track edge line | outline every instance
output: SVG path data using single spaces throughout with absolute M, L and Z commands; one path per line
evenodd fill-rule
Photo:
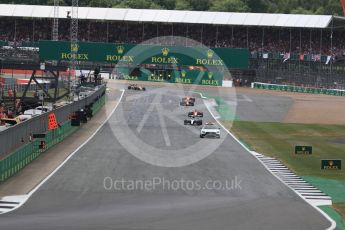
M 124 88 L 123 90 L 122 88 L 122 92 L 119 100 L 115 107 L 108 116 L 99 127 L 95 130 L 93 134 L 76 149 L 58 166 L 46 177 L 38 184 L 27 194 L 23 195 L 25 198 L 19 205 L 10 210 L 9 211 L 0 213 L 0 215 L 1 215 L 12 212 L 24 205 L 31 196 L 46 182 L 63 166 L 67 163 L 69 159 L 73 157 L 76 153 L 93 138 L 98 132 L 106 123 L 114 113 L 120 103 L 125 92 Z
M 215 118 L 214 114 L 211 111 L 207 105 L 206 107 L 207 109 L 211 115 L 222 128 L 225 131 L 237 142 L 251 155 L 257 159 L 266 169 L 267 171 L 275 177 L 282 183 L 300 197 L 308 204 L 314 208 L 322 215 L 331 223 L 331 226 L 325 230 L 334 230 L 336 227 L 336 222 L 330 217 L 322 210 L 317 206 L 310 203 L 302 196 L 299 194 L 293 189 L 283 181 L 283 180 L 273 173 L 271 171 L 268 167 L 255 156 L 250 149 L 246 146 L 233 134 L 227 129 L 223 126 L 219 120 Z M 207 97 L 203 96 L 204 95 L 200 92 L 198 92 L 202 99 L 208 99 Z

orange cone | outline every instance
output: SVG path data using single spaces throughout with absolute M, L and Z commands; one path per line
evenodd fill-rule
M 58 126 L 55 114 L 54 113 L 50 113 L 48 116 L 48 130 L 52 130 L 58 128 Z

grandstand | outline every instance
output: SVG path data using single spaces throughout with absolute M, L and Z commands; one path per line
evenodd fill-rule
M 315 85 L 322 87 L 341 87 L 345 82 L 343 78 L 345 47 L 343 40 L 345 33 L 345 18 L 328 15 L 261 14 L 257 13 L 235 13 L 167 10 L 127 9 L 79 7 L 79 32 L 78 37 L 80 41 L 137 44 L 148 40 L 152 43 L 158 44 L 153 38 L 163 36 L 184 37 L 192 39 L 210 47 L 248 48 L 251 53 L 250 75 L 255 76 L 248 76 L 242 71 L 234 73 L 235 78 L 248 78 L 266 82 Z M 7 47 L 28 47 L 36 46 L 35 42 L 42 40 L 51 40 L 51 28 L 53 17 L 53 6 L 22 5 L 0 4 L 0 45 Z M 68 13 L 72 9 L 68 7 L 60 7 L 59 14 L 59 40 L 69 40 L 69 22 Z M 159 39 L 160 45 L 175 45 L 175 40 L 170 38 L 165 40 Z M 190 40 L 186 38 L 184 46 L 195 46 Z

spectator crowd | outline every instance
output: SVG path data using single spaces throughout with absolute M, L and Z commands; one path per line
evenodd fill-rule
M 13 112 L 11 111 L 13 110 L 8 109 L 5 104 L 4 102 L 0 102 L 0 125 L 4 125 L 4 121 L 2 121 L 2 119 L 11 118 L 15 117 L 14 116 Z
M 247 48 L 252 52 L 268 52 L 316 54 L 340 56 L 345 54 L 345 43 L 342 41 L 345 36 L 345 31 L 343 28 L 332 31 L 329 29 L 277 28 L 226 26 L 187 24 L 142 23 L 134 22 L 130 23 L 124 22 L 112 22 L 85 20 L 80 20 L 78 28 L 78 37 L 79 41 L 122 43 L 131 43 L 135 44 L 143 42 L 145 43 L 171 45 L 184 45 L 191 46 L 195 45 L 190 39 L 210 47 L 222 47 Z M 0 21 L 0 41 L 8 42 L 11 44 L 20 44 L 24 42 L 32 42 L 51 39 L 52 23 L 52 19 L 29 19 L 6 17 L 2 17 Z M 70 21 L 66 19 L 59 19 L 59 40 L 69 40 L 70 36 Z M 157 37 L 166 37 L 162 39 L 157 39 Z

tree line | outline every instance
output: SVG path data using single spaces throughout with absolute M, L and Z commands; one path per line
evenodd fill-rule
M 79 6 L 104 7 L 125 8 L 148 9 L 188 10 L 207 11 L 239 12 L 271 13 L 286 13 L 301 14 L 336 15 L 343 16 L 344 14 L 341 6 L 339 0 L 261 0 L 84 0 L 79 2 Z M 7 0 L 0 0 L 0 4 L 19 4 L 42 5 L 53 5 L 54 1 L 52 0 Z M 72 0 L 60 0 L 60 5 L 71 5 Z

